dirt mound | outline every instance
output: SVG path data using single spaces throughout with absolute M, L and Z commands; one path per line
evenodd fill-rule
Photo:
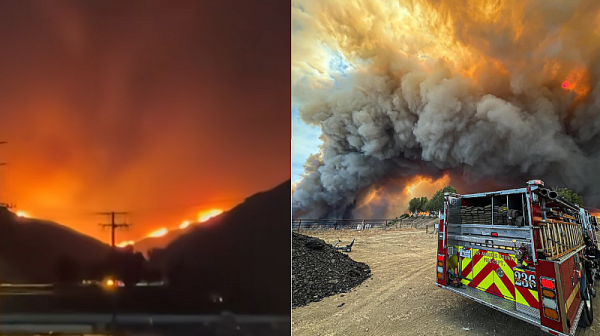
M 293 288 L 292 301 L 292 307 L 295 308 L 319 301 L 325 297 L 348 291 L 370 277 L 371 273 L 368 265 L 353 260 L 347 255 L 335 250 L 321 239 L 310 237 L 292 232 L 292 284 Z

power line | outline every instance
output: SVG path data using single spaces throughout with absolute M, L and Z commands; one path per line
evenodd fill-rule
M 115 245 L 115 231 L 120 228 L 127 228 L 131 225 L 124 222 L 122 223 L 116 223 L 115 220 L 115 216 L 118 215 L 123 215 L 128 213 L 126 212 L 117 212 L 111 211 L 113 212 L 101 212 L 96 214 L 103 215 L 109 215 L 112 222 L 108 223 L 100 223 L 99 225 L 104 228 L 105 227 L 110 227 L 111 229 L 111 246 L 114 251 Z

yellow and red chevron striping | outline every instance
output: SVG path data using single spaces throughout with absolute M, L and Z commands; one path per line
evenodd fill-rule
M 472 258 L 463 257 L 459 262 L 463 279 L 460 281 L 464 284 L 504 298 L 512 301 L 516 301 L 521 304 L 537 308 L 539 307 L 537 291 L 526 288 L 515 286 L 515 277 L 514 270 L 517 266 L 516 258 L 510 254 L 477 249 L 471 249 L 469 254 Z M 531 274 L 535 274 L 535 272 L 527 271 Z M 460 250 L 463 247 L 456 247 Z
M 522 302 L 518 302 L 521 300 L 517 300 L 517 302 L 521 303 L 534 308 L 539 308 L 539 305 L 537 291 L 533 291 L 529 289 L 516 286 L 516 289 L 519 293 L 526 303 Z
M 501 277 L 496 277 L 494 282 L 497 286 L 502 296 L 508 299 L 513 300 L 515 299 L 515 293 L 514 276 L 513 269 L 516 265 L 516 263 L 509 254 L 506 254 L 494 252 L 498 254 L 498 258 L 494 258 L 498 261 L 496 265 L 497 269 L 501 269 L 505 275 Z

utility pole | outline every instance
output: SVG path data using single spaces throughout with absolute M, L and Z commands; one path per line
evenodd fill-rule
M 7 203 L 0 203 L 0 206 L 3 206 L 9 209 L 15 207 L 13 206 L 12 206 Z M 0 166 L 5 166 L 6 164 L 6 162 L 0 162 Z M 3 144 L 7 144 L 7 141 L 0 141 L 0 145 Z
M 121 228 L 127 228 L 131 225 L 130 224 L 124 223 L 116 223 L 115 220 L 115 216 L 118 215 L 124 215 L 128 213 L 126 212 L 116 212 L 112 211 L 114 212 L 102 212 L 97 214 L 102 215 L 109 215 L 110 217 L 110 223 L 104 223 L 98 224 L 102 227 L 110 227 L 111 229 L 111 246 L 114 251 L 115 248 L 115 233 L 116 229 Z
M 121 228 L 128 228 L 131 224 L 123 223 L 118 223 L 114 220 L 116 215 L 123 215 L 128 213 L 126 212 L 102 212 L 97 214 L 102 215 L 110 215 L 110 223 L 102 223 L 98 224 L 103 228 L 106 227 L 110 227 L 111 231 L 111 254 L 114 255 L 109 256 L 109 263 L 111 267 L 112 276 L 114 277 L 117 270 L 117 261 L 114 254 L 116 251 L 115 246 L 115 233 L 116 229 Z M 112 328 L 116 328 L 116 318 L 119 301 L 118 290 L 112 296 L 112 305 L 111 324 Z

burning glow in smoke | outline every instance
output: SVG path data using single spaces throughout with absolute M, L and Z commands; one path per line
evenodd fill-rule
M 167 234 L 170 231 L 166 228 L 163 228 L 156 230 L 150 233 L 149 233 L 147 237 L 152 237 L 156 238 L 157 237 L 161 237 Z
M 583 68 L 578 68 L 570 71 L 562 85 L 565 89 L 569 90 L 575 93 L 574 103 L 582 101 L 587 96 L 591 89 L 590 80 L 589 75 L 587 69 Z
M 307 159 L 303 178 L 293 193 L 293 211 L 309 217 L 344 216 L 349 213 L 383 214 L 392 202 L 406 202 L 415 175 L 435 182 L 449 174 L 453 183 L 476 189 L 492 180 L 515 187 L 532 178 L 540 178 L 551 184 L 572 188 L 591 205 L 600 205 L 600 179 L 593 168 L 600 165 L 600 155 L 595 153 L 600 136 L 599 106 L 600 44 L 600 2 L 588 0 L 574 2 L 498 0 L 482 1 L 443 0 L 399 1 L 361 0 L 292 0 L 292 82 L 293 102 L 298 108 L 300 119 L 309 125 L 321 127 L 321 150 Z
M 421 176 L 417 175 L 406 179 L 399 178 L 386 180 L 379 186 L 372 185 L 366 192 L 364 196 L 358 194 L 356 207 L 353 213 L 357 218 L 395 218 L 407 212 L 409 200 L 416 197 L 426 197 L 431 198 L 436 191 L 441 189 L 449 184 L 450 180 L 449 176 L 445 175 L 436 180 L 426 176 Z
M 222 213 L 223 211 L 220 209 L 213 209 L 209 210 L 203 211 L 198 214 L 198 222 L 204 222 L 211 218 L 216 216 Z

